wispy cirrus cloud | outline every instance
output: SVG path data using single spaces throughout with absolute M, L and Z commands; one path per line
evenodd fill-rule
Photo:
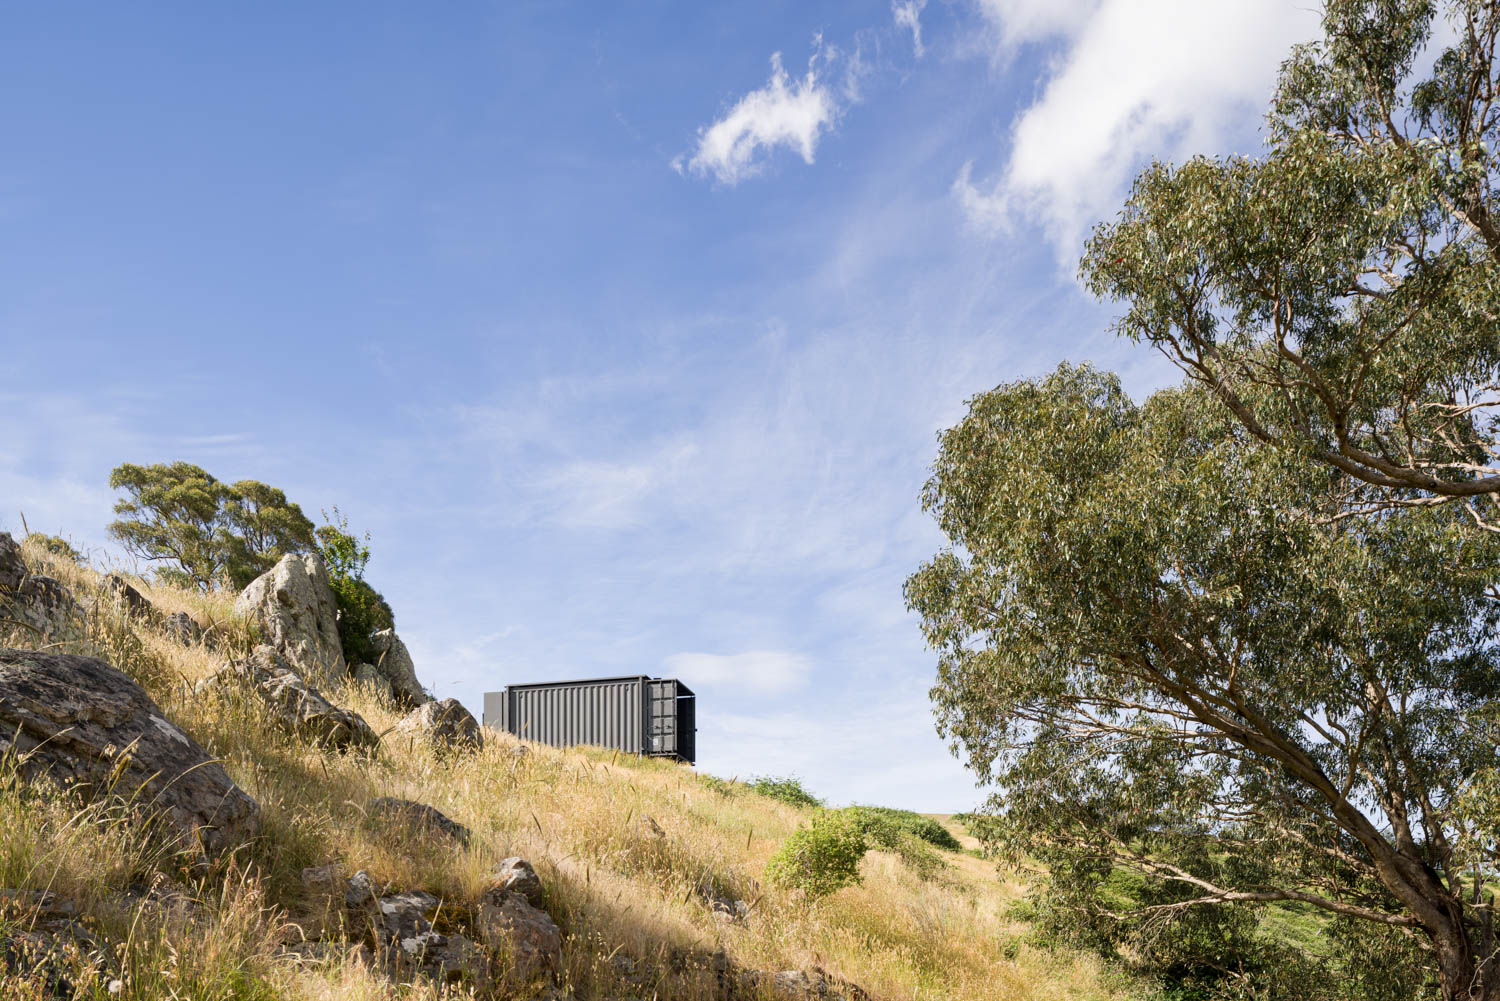
M 897 27 L 909 31 L 912 37 L 914 55 L 919 59 L 925 54 L 920 17 L 928 0 L 892 0 L 892 14 Z
M 771 54 L 771 75 L 765 86 L 747 93 L 718 120 L 699 130 L 696 148 L 686 160 L 680 156 L 672 163 L 676 169 L 712 178 L 731 186 L 763 170 L 767 159 L 779 146 L 794 150 L 807 164 L 813 164 L 818 140 L 836 121 L 840 111 L 837 99 L 820 72 L 820 62 L 825 66 L 835 58 L 834 50 L 823 48 L 820 40 L 803 76 L 793 79 L 785 70 L 780 52 Z

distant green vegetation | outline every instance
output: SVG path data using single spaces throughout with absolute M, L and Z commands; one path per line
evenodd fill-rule
M 910 837 L 946 850 L 959 851 L 962 847 L 949 830 L 935 820 L 921 816 L 913 811 L 877 806 L 855 805 L 844 810 L 874 843 L 894 849 L 903 836 Z
M 748 784 L 756 792 L 792 806 L 803 807 L 823 807 L 823 801 L 809 792 L 795 776 L 780 777 L 764 776 L 753 777 Z
M 26 536 L 26 541 L 42 549 L 52 555 L 60 557 L 78 565 L 84 563 L 84 556 L 67 541 L 59 536 L 49 535 L 39 532 L 32 532 Z

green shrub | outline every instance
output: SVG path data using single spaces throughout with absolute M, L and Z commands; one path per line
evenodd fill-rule
M 393 612 L 383 596 L 364 580 L 364 570 L 370 558 L 369 536 L 367 532 L 362 540 L 349 533 L 347 520 L 335 505 L 331 514 L 323 512 L 326 524 L 316 529 L 317 547 L 325 562 L 338 611 L 338 630 L 345 659 L 351 666 L 374 661 L 377 657 L 371 637 L 375 631 L 394 628 Z
M 800 889 L 813 898 L 820 898 L 840 889 L 860 882 L 858 867 L 868 847 L 864 833 L 842 811 L 818 813 L 809 826 L 793 832 L 783 843 L 767 864 L 766 877 L 769 882 L 782 886 Z
M 751 778 L 749 785 L 756 792 L 790 805 L 800 807 L 823 807 L 823 801 L 813 795 L 803 787 L 799 779 L 794 776 L 780 777 L 760 776 Z
M 32 532 L 25 537 L 27 542 L 40 548 L 49 554 L 60 557 L 75 564 L 82 565 L 85 557 L 79 552 L 66 540 L 58 536 L 50 535 L 39 532 Z
M 897 850 L 904 835 L 950 851 L 960 851 L 961 846 L 955 837 L 940 823 L 932 819 L 923 817 L 912 811 L 876 806 L 852 806 L 844 810 L 874 843 L 888 849 Z

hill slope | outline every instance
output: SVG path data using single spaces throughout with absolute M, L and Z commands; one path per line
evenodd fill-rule
M 403 714 L 397 706 L 352 682 L 329 697 L 361 714 L 384 739 L 376 755 L 331 753 L 279 733 L 254 703 L 193 694 L 193 684 L 222 667 L 226 655 L 178 642 L 99 600 L 78 635 L 56 648 L 104 658 L 143 685 L 169 718 L 224 761 L 231 777 L 260 804 L 260 836 L 207 868 L 163 852 L 120 811 L 102 804 L 87 808 L 19 779 L 13 756 L 0 762 L 0 888 L 53 891 L 74 903 L 108 958 L 100 981 L 83 996 L 104 996 L 110 978 L 123 998 L 422 998 L 468 991 L 465 985 L 394 985 L 370 967 L 354 941 L 301 958 L 286 949 L 329 923 L 328 897 L 305 879 L 303 869 L 331 864 L 342 878 L 362 869 L 392 889 L 429 891 L 457 910 L 476 906 L 499 859 L 517 854 L 533 862 L 546 888 L 546 907 L 566 933 L 556 985 L 490 996 L 693 999 L 717 996 L 680 958 L 720 951 L 738 968 L 770 971 L 820 967 L 883 999 L 1106 999 L 1126 996 L 1126 985 L 1089 957 L 1029 945 L 1026 926 L 1006 915 L 1021 888 L 972 855 L 944 852 L 945 868 L 925 880 L 891 853 L 871 852 L 862 864 L 863 883 L 813 903 L 761 883 L 770 854 L 812 813 L 678 765 L 587 749 L 556 750 L 492 735 L 482 752 L 440 756 L 424 743 L 388 733 Z M 474 831 L 469 847 L 390 830 L 366 809 L 379 796 L 403 797 L 433 806 Z M 230 650 L 251 641 L 227 597 L 142 585 L 141 590 L 162 612 L 186 611 L 227 635 Z M 100 592 L 99 575 L 27 546 L 27 562 L 60 578 L 85 605 Z M 714 916 L 703 888 L 750 904 L 743 921 Z M 32 997 L 43 983 L 9 976 L 0 999 Z M 35 637 L 0 624 L 0 646 L 26 647 Z M 176 910 L 149 903 L 164 893 L 190 901 Z

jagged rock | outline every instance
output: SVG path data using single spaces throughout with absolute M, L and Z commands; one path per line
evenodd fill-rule
M 352 669 L 351 674 L 354 680 L 363 684 L 375 686 L 379 689 L 388 688 L 389 684 L 386 680 L 374 666 L 368 663 L 360 663 Z
M 81 608 L 62 584 L 52 577 L 31 573 L 23 559 L 19 545 L 8 533 L 0 532 L 0 619 L 9 620 L 0 624 L 0 630 L 16 623 L 44 637 L 53 637 L 77 623 L 82 613 Z
M 317 685 L 332 686 L 345 678 L 346 666 L 337 630 L 337 608 L 322 558 L 315 554 L 288 554 L 276 566 L 250 583 L 236 601 L 235 611 L 258 625 L 265 640 L 283 656 L 297 673 Z
M 496 895 L 496 899 L 510 893 L 520 894 L 535 906 L 541 907 L 543 903 L 543 888 L 539 877 L 530 863 L 519 857 L 510 857 L 501 861 L 495 872 L 491 874 L 492 886 L 490 892 Z
M 488 963 L 484 951 L 460 934 L 443 934 L 434 929 L 433 922 L 443 903 L 438 898 L 421 890 L 382 896 L 376 903 L 374 924 L 377 939 L 388 962 L 398 970 L 409 970 L 443 981 L 466 979 L 482 980 L 488 973 Z
M 73 903 L 49 891 L 0 889 L 0 981 L 15 983 L 27 977 L 34 981 L 29 986 L 41 990 L 40 998 L 72 999 L 87 992 L 88 982 L 99 983 L 104 962 L 97 939 L 80 921 L 77 908 Z
M 414 664 L 407 648 L 392 628 L 373 633 L 371 640 L 378 658 L 372 668 L 389 684 L 393 695 L 398 699 L 413 705 L 420 705 L 432 700 L 417 680 Z
M 298 674 L 277 651 L 268 645 L 262 644 L 255 649 L 250 657 L 232 662 L 224 669 L 199 682 L 195 689 L 199 693 L 225 688 L 235 683 L 243 684 L 258 695 L 285 729 L 329 748 L 340 749 L 376 747 L 380 738 L 358 713 L 335 706 Z
M 774 973 L 771 977 L 771 983 L 778 994 L 800 1001 L 819 999 L 823 1001 L 870 1001 L 868 994 L 858 986 L 848 981 L 830 975 L 816 966 L 808 970 L 787 970 Z
M 478 750 L 483 745 L 483 738 L 479 724 L 472 715 L 458 700 L 450 698 L 425 703 L 412 711 L 395 726 L 396 732 L 420 737 L 440 751 Z
M 544 973 L 558 969 L 561 963 L 562 934 L 549 914 L 530 904 L 523 894 L 492 889 L 483 895 L 477 915 L 478 933 L 482 941 L 491 948 L 502 949 L 510 955 L 516 976 L 523 980 L 529 980 Z
M 345 906 L 351 909 L 361 908 L 371 903 L 376 899 L 377 893 L 372 879 L 365 870 L 359 870 L 349 878 L 344 895 Z
M 162 630 L 181 645 L 186 646 L 195 646 L 204 642 L 204 632 L 201 626 L 185 611 L 180 611 L 165 618 L 162 623 Z
M 465 826 L 452 820 L 431 806 L 410 800 L 391 797 L 380 797 L 370 801 L 368 808 L 369 813 L 386 821 L 403 824 L 416 829 L 436 831 L 449 837 L 461 845 L 468 846 L 472 832 Z
M 150 620 L 155 619 L 155 607 L 132 584 L 118 573 L 106 574 L 101 583 L 105 591 L 112 595 L 119 606 L 123 607 L 126 613 L 132 617 Z
M 32 778 L 45 774 L 60 784 L 126 797 L 176 832 L 213 853 L 237 842 L 253 830 L 257 805 L 195 741 L 168 720 L 140 686 L 104 661 L 80 656 L 0 648 L 0 753 L 13 746 L 22 756 L 22 772 Z

